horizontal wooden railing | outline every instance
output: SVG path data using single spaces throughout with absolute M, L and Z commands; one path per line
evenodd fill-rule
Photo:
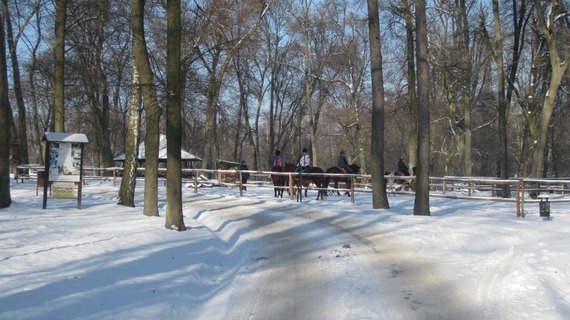
M 541 194 L 549 194 L 551 202 L 570 202 L 570 197 L 564 197 L 570 193 L 570 179 L 532 179 L 528 178 L 502 179 L 487 177 L 469 177 L 445 176 L 443 177 L 430 177 L 430 196 L 460 199 L 502 201 L 515 202 L 517 216 L 524 216 L 524 203 L 536 203 L 540 201 L 537 196 Z M 298 172 L 279 172 L 248 170 L 230 170 L 200 169 L 182 169 L 183 181 L 197 193 L 200 185 L 209 184 L 230 187 L 239 187 L 241 197 L 243 193 L 242 187 L 264 188 L 271 189 L 275 188 L 271 182 L 271 175 L 281 175 L 286 176 L 289 182 L 288 186 L 276 187 L 289 190 L 290 197 L 294 200 L 294 179 L 298 176 Z M 303 176 L 325 176 L 351 179 L 352 181 L 349 188 L 325 188 L 329 191 L 350 192 L 352 202 L 356 201 L 354 197 L 355 192 L 371 192 L 371 175 L 351 174 L 304 173 Z M 100 179 L 110 179 L 115 186 L 117 181 L 121 176 L 123 168 L 119 167 L 100 168 L 96 167 L 84 167 L 83 175 L 84 183 L 89 180 Z M 388 194 L 414 195 L 414 191 L 410 187 L 415 179 L 415 176 L 386 176 Z M 17 180 L 37 179 L 37 172 L 43 171 L 43 166 L 37 165 L 22 165 L 18 167 L 19 175 L 13 177 Z M 166 183 L 166 168 L 159 168 L 159 178 Z M 250 178 L 247 184 L 243 184 L 241 178 L 243 173 L 248 173 Z M 393 179 L 406 182 L 407 188 L 401 183 L 390 184 Z M 325 190 L 316 186 L 311 186 L 307 190 Z M 138 168 L 139 175 L 144 176 L 144 168 Z M 503 193 L 507 193 L 507 197 L 502 197 Z M 214 177 L 208 180 L 207 176 Z

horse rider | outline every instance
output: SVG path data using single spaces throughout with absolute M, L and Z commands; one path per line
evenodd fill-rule
M 310 167 L 311 163 L 311 159 L 309 154 L 307 148 L 303 148 L 302 153 L 297 164 L 297 172 L 301 172 L 306 170 L 306 169 Z
M 272 162 L 272 167 L 274 167 L 278 166 L 283 167 L 285 166 L 285 162 L 283 157 L 281 154 L 280 150 L 276 150 L 275 155 Z
M 347 172 L 345 173 L 352 173 L 352 171 L 345 156 L 344 151 L 341 150 L 340 153 L 338 160 L 338 167 L 341 168 Z
M 399 158 L 398 165 L 398 172 L 399 172 L 403 175 L 407 176 L 411 176 L 410 175 L 408 168 L 404 162 L 402 158 Z

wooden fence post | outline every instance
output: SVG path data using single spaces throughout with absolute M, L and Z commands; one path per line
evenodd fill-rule
M 351 197 L 351 201 L 354 205 L 355 201 L 355 191 L 354 193 L 355 187 L 354 188 L 356 180 L 353 176 L 350 177 L 351 181 L 351 192 L 350 190 Z
M 294 190 L 294 181 L 293 174 L 291 173 L 289 173 L 289 186 L 290 200 L 294 200 L 295 199 Z

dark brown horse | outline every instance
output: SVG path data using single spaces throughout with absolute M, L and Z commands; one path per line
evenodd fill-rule
M 283 175 L 279 174 L 272 174 L 271 177 L 274 187 L 274 197 L 281 197 L 282 199 L 283 193 L 283 189 L 285 185 L 287 177 Z M 275 172 L 282 173 L 283 171 L 283 167 L 281 166 L 273 166 L 270 170 L 271 172 Z
M 274 186 L 274 197 L 280 197 L 282 198 L 285 187 L 289 185 L 289 177 L 286 175 L 280 174 L 270 175 Z M 284 167 L 280 166 L 276 166 L 272 167 L 270 171 L 282 173 L 283 172 L 294 172 L 295 168 L 294 164 L 286 162 Z
M 351 189 L 352 183 L 352 177 L 332 176 L 326 176 L 323 186 L 325 188 L 327 188 L 332 180 L 335 189 L 338 189 L 339 185 L 339 182 L 344 182 L 347 189 Z M 339 167 L 332 167 L 326 170 L 326 173 L 337 174 L 360 174 L 360 167 L 356 164 L 352 164 L 349 166 L 350 170 L 347 170 L 347 168 Z M 345 194 L 350 196 L 350 192 L 346 190 Z M 336 190 L 337 194 L 340 195 L 340 191 Z
M 317 200 L 322 199 L 326 192 L 326 191 L 322 190 L 324 181 L 324 176 L 320 175 L 311 175 L 314 174 L 323 174 L 324 172 L 322 168 L 316 167 L 308 167 L 301 172 L 294 178 L 297 189 L 305 188 L 305 198 L 307 195 L 307 190 L 308 186 L 312 183 L 319 189 L 318 191 Z M 300 198 L 301 194 L 297 194 L 298 199 Z

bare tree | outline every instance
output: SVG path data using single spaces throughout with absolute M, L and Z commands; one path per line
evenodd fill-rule
M 10 120 L 12 112 L 9 100 L 8 81 L 7 72 L 5 39 L 4 36 L 5 35 L 4 28 L 5 22 L 4 17 L 0 16 L 0 209 L 3 208 L 9 207 L 12 201 L 11 199 L 10 186 L 10 177 L 9 173 L 10 169 L 10 162 L 9 158 L 10 154 L 10 143 L 11 139 L 10 124 Z
M 185 231 L 186 227 L 184 223 L 182 204 L 181 159 L 182 131 L 182 121 L 181 117 L 182 103 L 181 54 L 181 7 L 180 0 L 171 0 L 167 2 L 167 202 L 165 227 L 169 229 L 174 227 L 179 231 Z
M 132 74 L 129 110 L 129 116 L 127 126 L 127 132 L 125 150 L 125 158 L 122 178 L 118 196 L 118 204 L 121 205 L 133 207 L 135 206 L 134 200 L 136 183 L 138 160 L 139 151 L 138 150 L 140 131 L 141 94 L 138 74 L 136 64 L 132 62 Z
M 419 112 L 418 115 L 418 163 L 416 177 L 416 192 L 414 206 L 414 215 L 430 215 L 429 200 L 429 175 L 430 147 L 431 143 L 430 138 L 430 115 L 429 92 L 430 79 L 429 78 L 427 25 L 426 12 L 426 4 L 425 0 L 416 0 L 416 49 L 417 71 Z
M 198 49 L 200 59 L 207 70 L 208 78 L 205 137 L 208 142 L 204 147 L 202 166 L 205 168 L 212 168 L 217 154 L 218 142 L 217 128 L 218 108 L 219 97 L 223 79 L 226 72 L 231 65 L 231 61 L 237 52 L 243 45 L 246 40 L 250 38 L 257 29 L 271 2 L 271 1 L 256 5 L 254 12 L 256 15 L 255 19 L 248 30 L 244 33 L 232 34 L 233 27 L 235 21 L 231 21 L 232 13 L 230 9 L 239 10 L 234 14 L 241 19 L 240 23 L 245 23 L 248 21 L 246 12 L 252 12 L 251 7 L 242 2 L 224 3 L 227 5 L 222 8 L 222 2 L 214 2 L 217 6 L 211 9 L 218 13 L 213 16 L 214 22 L 213 28 L 214 32 L 211 42 L 204 41 L 204 45 L 209 47 Z
M 16 130 L 16 137 L 17 145 L 18 153 L 12 155 L 15 159 L 16 164 L 29 163 L 28 148 L 28 143 L 27 122 L 26 120 L 27 114 L 24 102 L 21 79 L 19 61 L 17 53 L 17 47 L 20 36 L 20 34 L 14 35 L 12 24 L 11 15 L 8 5 L 8 0 L 2 0 L 2 13 L 4 17 L 6 25 L 6 39 L 7 41 L 10 59 L 12 63 L 12 72 L 14 91 L 18 113 L 18 116 Z M 29 17 L 24 18 L 25 24 L 29 21 Z M 34 15 L 36 11 L 31 11 L 30 16 Z
M 110 63 L 119 64 L 123 62 L 115 56 L 111 57 L 118 46 L 110 43 L 113 33 L 119 32 L 119 20 L 114 18 L 114 8 L 108 0 L 97 0 L 84 3 L 76 1 L 69 5 L 69 11 L 76 12 L 80 10 L 83 14 L 77 14 L 68 18 L 73 26 L 67 34 L 68 43 L 71 50 L 68 59 L 68 69 L 73 69 L 66 72 L 67 78 L 72 78 L 72 73 L 77 76 L 84 89 L 81 93 L 79 98 L 85 100 L 88 126 L 85 130 L 91 130 L 91 141 L 98 147 L 92 149 L 95 167 L 113 167 L 113 154 L 111 148 L 110 115 L 112 107 L 110 95 L 110 82 L 108 73 L 115 69 Z M 124 45 L 118 49 L 124 49 Z
M 570 51 L 566 46 L 559 48 L 561 40 L 567 44 L 567 39 L 560 35 L 557 29 L 561 28 L 568 34 L 568 13 L 563 2 L 556 0 L 551 1 L 547 12 L 545 12 L 545 3 L 538 0 L 534 0 L 534 2 L 537 12 L 540 31 L 548 49 L 548 54 L 551 70 L 548 88 L 542 107 L 542 112 L 538 129 L 538 135 L 533 155 L 533 162 L 532 177 L 539 178 L 542 174 L 545 161 L 545 152 L 547 144 L 550 123 L 554 108 L 554 104 L 563 78 L 570 64 Z
M 410 111 L 409 122 L 410 129 L 408 134 L 407 143 L 408 163 L 409 167 L 413 169 L 417 165 L 418 135 L 418 104 L 416 86 L 416 68 L 414 55 L 415 51 L 414 32 L 415 28 L 412 8 L 412 4 L 406 0 L 403 0 L 401 5 L 403 14 L 405 20 L 406 36 L 407 83 L 409 110 Z
M 440 13 L 438 17 L 440 21 L 438 34 L 433 36 L 439 38 L 437 49 L 430 51 L 433 56 L 430 62 L 434 65 L 442 94 L 443 103 L 447 108 L 447 113 L 449 132 L 453 141 L 454 157 L 448 157 L 449 160 L 453 159 L 456 164 L 454 174 L 471 175 L 471 143 L 472 139 L 471 132 L 471 110 L 474 97 L 473 72 L 475 61 L 471 46 L 471 38 L 468 17 L 470 7 L 465 0 L 457 1 L 443 1 L 439 3 Z
M 330 27 L 332 33 L 337 40 L 331 44 L 337 48 L 328 58 L 328 63 L 333 70 L 332 75 L 336 75 L 335 84 L 341 84 L 328 91 L 335 100 L 329 108 L 329 114 L 339 125 L 344 139 L 336 142 L 335 152 L 330 158 L 335 159 L 340 150 L 344 150 L 349 156 L 349 162 L 353 162 L 355 158 L 360 165 L 360 173 L 368 173 L 366 152 L 367 148 L 368 129 L 371 123 L 367 115 L 368 100 L 370 96 L 365 84 L 369 78 L 370 50 L 367 50 L 369 36 L 366 30 L 368 26 L 366 22 L 353 11 L 349 10 L 351 4 L 340 2 L 344 9 L 337 13 L 333 14 L 335 24 Z M 341 108 L 334 108 L 335 104 Z
M 373 198 L 373 209 L 389 208 L 389 204 L 386 192 L 386 182 L 384 176 L 384 89 L 382 69 L 382 58 L 380 34 L 378 4 L 378 0 L 367 0 L 368 19 L 369 29 L 372 83 L 373 102 L 372 119 L 371 156 L 371 167 Z
M 51 127 L 56 132 L 65 132 L 65 98 L 64 94 L 65 80 L 64 72 L 65 66 L 65 41 L 67 12 L 66 14 L 68 0 L 55 0 L 56 8 L 55 31 L 54 62 L 55 60 L 54 81 L 54 106 L 53 119 Z
M 513 1 L 512 12 L 513 26 L 512 53 L 508 71 L 504 61 L 504 54 L 505 50 L 503 33 L 501 21 L 499 0 L 493 0 L 492 3 L 494 38 L 494 42 L 485 27 L 482 28 L 483 36 L 484 40 L 488 42 L 488 46 L 491 48 L 497 69 L 497 88 L 499 143 L 500 143 L 499 154 L 499 177 L 508 179 L 509 175 L 508 129 L 508 117 L 511 101 L 515 87 L 514 85 L 518 74 L 520 57 L 523 46 L 525 27 L 527 18 L 525 15 L 527 5 L 525 1 Z M 506 184 L 502 191 L 502 197 L 510 197 L 510 190 Z M 480 24 L 484 26 L 484 20 Z
M 39 112 L 39 104 L 38 97 L 39 93 L 36 89 L 36 71 L 38 68 L 38 54 L 43 36 L 42 29 L 42 18 L 40 7 L 40 0 L 37 0 L 34 7 L 34 12 L 35 24 L 33 24 L 35 31 L 35 35 L 34 40 L 30 43 L 31 49 L 31 61 L 26 71 L 28 72 L 28 81 L 27 81 L 29 89 L 27 93 L 29 97 L 29 103 L 31 110 L 31 135 L 32 141 L 27 141 L 33 152 L 33 163 L 44 163 L 42 158 L 45 153 L 41 152 L 42 148 L 41 138 L 43 133 L 48 127 L 42 124 Z
M 133 35 L 133 54 L 135 58 L 134 62 L 138 71 L 146 118 L 145 151 L 145 185 L 144 208 L 143 214 L 147 216 L 158 216 L 158 164 L 159 142 L 159 122 L 161 109 L 159 105 L 148 55 L 144 29 L 144 12 L 145 0 L 131 0 L 131 24 Z
M 295 142 L 295 136 L 298 132 L 293 124 L 296 116 L 296 109 L 300 105 L 298 97 L 300 90 L 297 84 L 298 79 L 293 73 L 294 69 L 288 66 L 293 54 L 291 49 L 296 41 L 288 29 L 288 15 L 285 1 L 277 1 L 271 8 L 261 28 L 265 52 L 269 66 L 269 104 L 268 119 L 265 119 L 268 127 L 269 142 L 267 153 L 271 156 L 276 149 L 280 149 L 286 158 L 291 159 L 297 156 L 292 152 L 297 146 Z

